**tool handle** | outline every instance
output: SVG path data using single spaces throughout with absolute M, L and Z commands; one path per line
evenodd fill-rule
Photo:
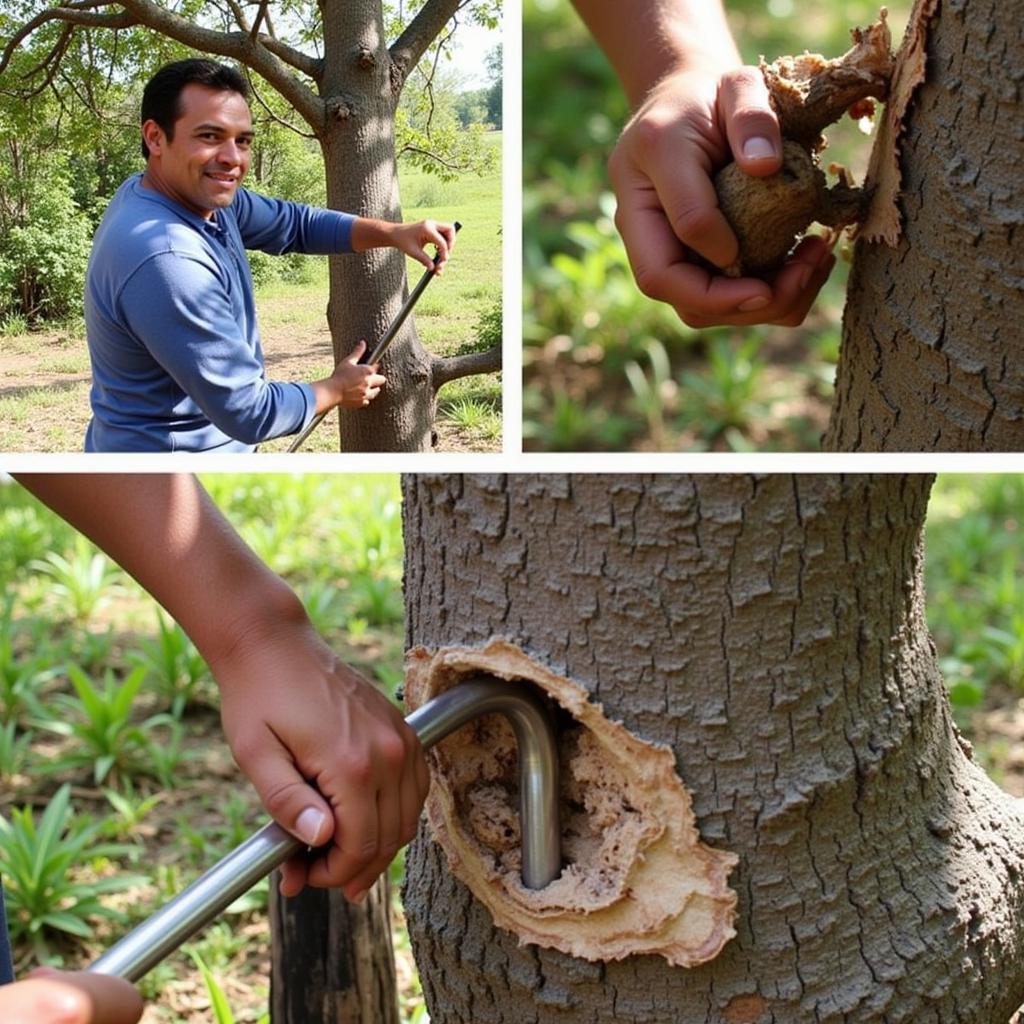
M 439 253 L 433 258 L 433 267 L 426 269 L 415 287 L 406 299 L 398 313 L 371 351 L 368 347 L 358 362 L 365 365 L 378 363 L 386 350 L 397 336 L 409 314 L 435 274 L 435 269 L 440 257 Z M 297 451 L 327 415 L 328 410 L 315 416 L 303 431 L 296 437 L 287 450 L 290 453 Z M 455 220 L 454 227 L 456 233 L 461 229 L 462 224 Z
M 473 718 L 489 713 L 506 714 L 516 734 L 519 762 L 523 881 L 528 888 L 541 888 L 557 877 L 561 870 L 558 795 L 558 760 L 554 730 L 546 708 L 535 693 L 521 684 L 487 678 L 462 682 L 420 707 L 406 719 L 426 750 Z M 117 976 L 135 982 L 207 924 L 278 865 L 307 847 L 276 823 L 271 821 L 87 967 L 88 972 Z

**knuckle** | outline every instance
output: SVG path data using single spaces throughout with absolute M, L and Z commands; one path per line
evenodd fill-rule
M 636 269 L 634 277 L 638 288 L 647 298 L 658 299 L 664 298 L 664 277 L 662 272 L 646 266 L 641 266 Z

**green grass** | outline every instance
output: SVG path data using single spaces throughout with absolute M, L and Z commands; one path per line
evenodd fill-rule
M 539 450 L 812 450 L 818 448 L 832 393 L 848 267 L 840 260 L 802 328 L 692 329 L 681 323 L 671 309 L 639 294 L 612 220 L 615 204 L 604 165 L 629 112 L 614 75 L 566 0 L 526 0 L 524 7 L 524 287 L 524 437 L 529 448 Z M 810 7 L 785 0 L 738 0 L 727 5 L 729 19 L 746 62 L 809 50 L 835 56 L 849 48 L 849 28 L 877 19 L 878 6 L 862 0 Z M 831 127 L 826 161 L 843 163 L 861 177 L 872 143 L 850 122 Z M 658 387 L 648 364 L 651 345 L 656 342 L 665 349 L 670 387 Z M 736 409 L 737 392 L 726 384 L 731 362 L 746 364 L 742 408 Z M 909 7 L 892 9 L 889 23 L 898 44 Z M 626 371 L 630 363 L 642 367 L 647 385 Z

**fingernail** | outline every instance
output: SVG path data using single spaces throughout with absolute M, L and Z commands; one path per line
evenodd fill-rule
M 767 137 L 755 136 L 746 140 L 743 145 L 743 155 L 746 159 L 755 160 L 775 158 L 777 155 L 775 147 Z
M 750 312 L 765 308 L 770 303 L 770 299 L 764 296 L 755 296 L 741 303 L 737 308 L 740 312 Z
M 299 814 L 295 824 L 295 832 L 302 841 L 311 846 L 316 845 L 318 837 L 326 820 L 325 813 L 314 807 L 308 807 Z

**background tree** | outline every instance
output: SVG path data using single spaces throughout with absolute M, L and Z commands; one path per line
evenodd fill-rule
M 1024 998 L 1023 809 L 979 770 L 953 722 L 924 620 L 922 529 L 931 480 L 887 475 L 875 477 L 410 477 L 405 480 L 407 639 L 430 647 L 510 636 L 549 666 L 583 683 L 609 715 L 643 737 L 672 746 L 704 840 L 740 855 L 731 882 L 739 897 L 737 935 L 715 960 L 693 970 L 673 969 L 654 956 L 597 964 L 516 943 L 448 873 L 441 851 L 422 835 L 408 853 L 405 898 L 417 960 L 433 1024 L 584 1021 L 634 1024 L 923 1021 L 986 1024 L 1005 1023 Z
M 414 66 L 459 15 L 495 25 L 501 0 L 425 0 L 401 5 L 406 20 L 393 34 L 394 14 L 378 0 L 238 4 L 230 0 L 220 4 L 189 3 L 172 8 L 149 0 L 85 0 L 64 5 L 27 4 L 4 12 L 0 24 L 3 40 L 0 73 L 6 91 L 25 89 L 26 95 L 60 87 L 81 92 L 83 78 L 124 77 L 170 52 L 178 57 L 181 47 L 237 61 L 254 73 L 255 109 L 265 108 L 266 85 L 276 91 L 318 144 L 324 157 L 327 206 L 390 220 L 402 219 L 395 162 L 394 119 L 399 100 Z M 497 370 L 501 351 L 440 359 L 423 350 L 411 319 L 400 342 L 389 351 L 384 367 L 390 385 L 370 409 L 340 413 L 341 441 L 347 450 L 424 450 L 430 446 L 436 392 L 443 384 L 468 374 Z M 405 258 L 395 251 L 384 250 L 330 260 L 330 298 L 327 313 L 336 359 L 348 352 L 359 338 L 378 338 L 399 308 L 406 286 Z M 144 58 L 139 51 L 147 45 L 156 53 Z

